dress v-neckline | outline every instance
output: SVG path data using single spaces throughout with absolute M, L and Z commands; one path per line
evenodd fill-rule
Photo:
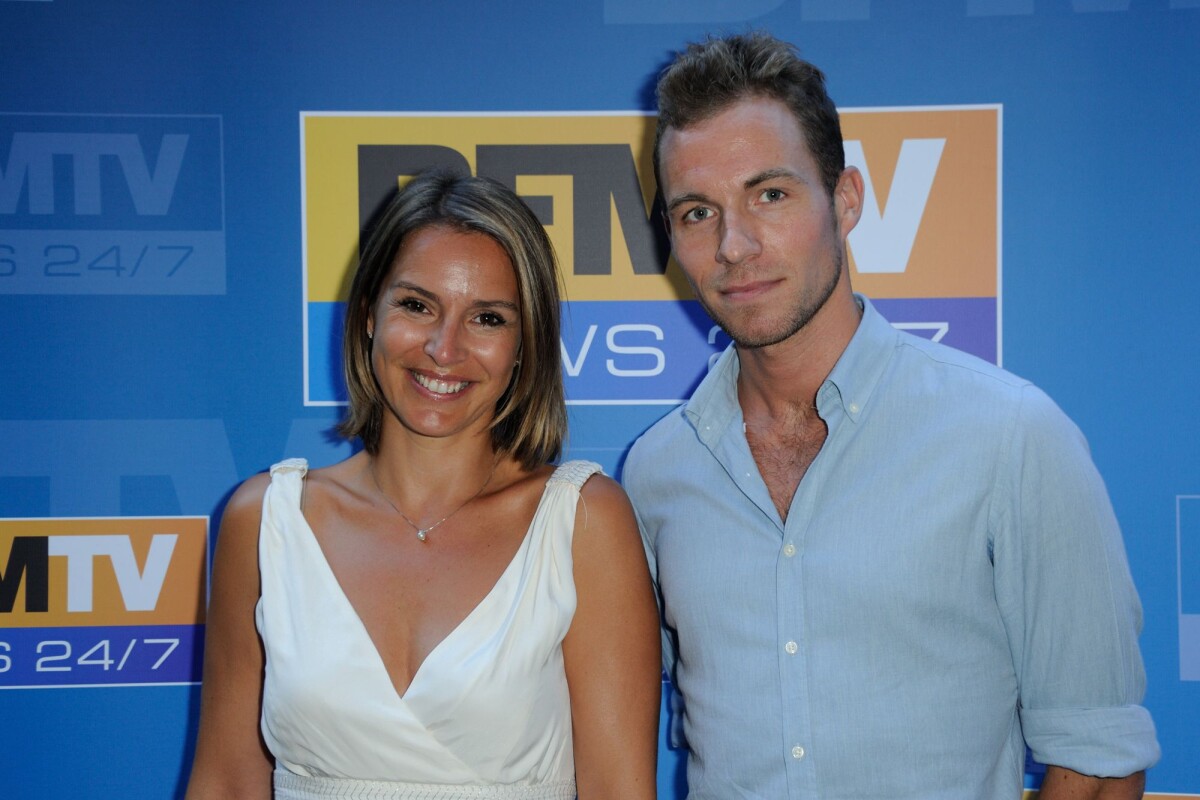
M 375 640 L 358 611 L 350 600 L 332 567 L 314 530 L 298 505 L 295 510 L 311 542 L 319 555 L 322 568 L 332 585 L 335 595 L 355 619 L 384 678 L 398 700 L 407 703 L 414 686 L 434 657 L 489 604 L 508 580 L 509 576 L 524 559 L 524 555 L 529 546 L 531 536 L 544 505 L 553 473 L 547 479 L 531 520 L 519 546 L 499 576 L 481 600 L 427 653 L 410 678 L 407 686 L 402 692 L 396 685 Z M 301 476 L 302 485 L 307 476 Z

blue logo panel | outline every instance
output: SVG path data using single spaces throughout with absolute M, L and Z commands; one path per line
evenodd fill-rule
M 993 363 L 998 363 L 999 355 L 997 334 L 998 326 L 996 297 L 973 298 L 871 299 L 877 310 L 896 327 L 918 336 L 953 347 Z
M 11 629 L 0 632 L 0 688 L 32 688 L 72 686 L 168 684 L 200 683 L 204 628 L 190 625 L 161 625 L 157 626 L 129 626 Z
M 574 404 L 618 405 L 623 404 L 677 404 L 688 398 L 717 356 L 729 343 L 729 338 L 710 319 L 697 301 L 575 301 L 562 304 L 561 354 L 568 402 Z M 994 363 L 997 355 L 997 304 L 994 298 L 877 299 L 874 304 L 893 325 L 916 335 L 949 345 Z M 328 405 L 346 403 L 346 392 L 341 373 L 341 332 L 344 316 L 344 303 L 309 303 L 307 342 L 310 354 L 328 351 L 328 360 L 309 357 L 309 365 L 334 364 L 335 370 L 314 369 L 308 376 L 310 403 Z
M 568 402 L 587 404 L 676 404 L 687 398 L 706 372 L 711 358 L 729 344 L 729 339 L 711 321 L 696 301 L 642 301 L 634 302 L 576 301 L 564 305 L 561 349 Z
M 705 373 L 710 357 L 724 348 L 730 340 L 714 326 L 696 301 L 638 301 L 634 302 L 578 301 L 562 303 L 561 354 L 568 402 L 579 404 L 677 404 L 687 397 Z M 344 316 L 344 303 L 309 302 L 307 341 L 310 365 L 333 364 L 335 369 L 312 368 L 308 376 L 310 404 L 327 405 L 346 403 L 346 392 L 341 373 L 341 332 Z M 310 356 L 328 352 L 328 361 Z

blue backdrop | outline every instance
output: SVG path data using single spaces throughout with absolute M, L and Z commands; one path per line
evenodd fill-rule
M 305 114 L 471 114 L 471 132 L 488 116 L 555 133 L 563 119 L 524 114 L 614 112 L 631 119 L 653 112 L 651 81 L 674 49 L 707 33 L 761 27 L 793 42 L 828 74 L 832 97 L 845 109 L 975 107 L 1002 110 L 998 129 L 996 283 L 985 312 L 996 316 L 994 358 L 1043 387 L 1083 429 L 1112 494 L 1145 610 L 1142 644 L 1164 759 L 1148 775 L 1149 792 L 1200 797 L 1200 414 L 1196 189 L 1200 179 L 1200 0 L 953 0 L 919 3 L 854 0 L 563 0 L 559 2 L 299 2 L 0 0 L 0 573 L 0 797 L 168 798 L 182 795 L 197 723 L 198 673 L 189 647 L 201 623 L 204 531 L 215 532 L 224 501 L 239 481 L 287 455 L 327 464 L 351 452 L 329 433 L 340 408 L 312 402 L 307 383 L 315 231 L 327 218 L 312 185 L 326 156 L 305 133 Z M 684 369 L 683 384 L 701 374 L 708 350 L 660 348 L 651 322 L 672 317 L 702 337 L 706 327 L 685 302 L 656 310 L 581 290 L 564 356 L 577 364 L 588 326 L 599 319 L 594 347 L 621 370 Z M 669 404 L 581 402 L 571 406 L 570 456 L 594 458 L 617 474 L 626 448 Z M 677 794 L 677 755 L 663 750 L 661 796 Z

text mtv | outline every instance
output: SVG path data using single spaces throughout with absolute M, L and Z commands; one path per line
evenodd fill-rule
M 34 215 L 51 215 L 57 210 L 55 165 L 63 158 L 70 163 L 73 207 L 75 215 L 100 215 L 103 210 L 104 161 L 116 159 L 137 215 L 160 216 L 168 213 L 190 137 L 183 134 L 165 134 L 161 138 L 156 165 L 152 169 L 137 133 L 121 133 L 15 132 L 12 137 L 6 168 L 0 169 L 0 214 L 16 214 L 23 189 L 27 189 L 28 212 Z
M 95 599 L 94 581 L 97 559 L 109 559 L 125 611 L 153 611 L 156 607 L 178 538 L 178 534 L 153 534 L 143 568 L 139 569 L 130 535 L 114 535 L 17 536 L 13 538 L 4 570 L 0 577 L 0 613 L 11 613 L 14 609 L 18 589 L 24 577 L 26 612 L 45 612 L 49 610 L 51 558 L 66 559 L 66 612 L 92 612 Z

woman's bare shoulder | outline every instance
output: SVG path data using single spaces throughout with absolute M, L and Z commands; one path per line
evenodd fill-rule
M 624 522 L 632 520 L 632 507 L 625 491 L 617 481 L 602 473 L 594 473 L 581 487 L 581 497 L 585 504 L 590 518 L 594 514 L 600 516 L 603 522 L 619 521 Z
M 239 527 L 253 523 L 256 530 L 259 521 L 264 496 L 270 481 L 270 473 L 263 472 L 254 475 L 244 481 L 236 488 L 226 505 L 222 514 L 222 530 L 231 527 Z

